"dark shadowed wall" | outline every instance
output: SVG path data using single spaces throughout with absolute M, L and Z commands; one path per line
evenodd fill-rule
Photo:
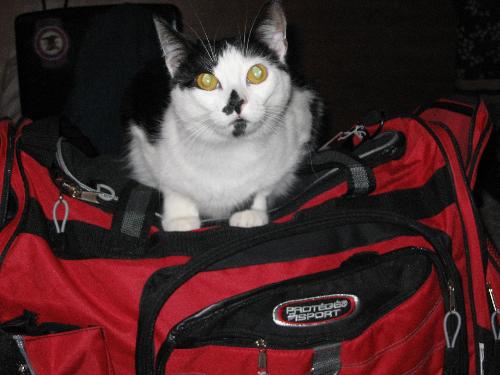
M 396 113 L 409 111 L 422 102 L 452 91 L 455 75 L 454 68 L 456 15 L 453 8 L 452 0 L 420 0 L 416 1 L 394 0 L 317 0 L 313 1 L 283 0 L 288 20 L 289 58 L 293 69 L 301 73 L 322 95 L 327 105 L 329 134 L 347 128 L 365 113 L 373 109 L 382 109 L 389 113 Z M 248 30 L 262 2 L 245 0 L 192 0 L 188 1 L 174 1 L 183 13 L 186 33 L 204 35 L 200 25 L 201 21 L 209 37 L 231 35 Z
M 305 76 L 324 98 L 329 115 L 328 134 L 348 127 L 366 112 L 373 109 L 385 109 L 388 113 L 409 111 L 423 101 L 452 91 L 454 78 L 455 34 L 456 16 L 453 9 L 453 0 L 283 0 L 289 23 L 289 54 L 293 69 Z M 203 35 L 201 21 L 210 39 L 216 36 L 229 36 L 249 30 L 254 17 L 265 0 L 133 0 L 129 2 L 168 3 L 176 4 L 183 14 L 186 33 Z M 1 0 L 0 8 L 0 74 L 14 45 L 13 24 L 15 16 L 23 12 L 40 10 L 40 0 Z M 99 5 L 124 2 L 123 0 L 69 0 L 70 6 Z M 62 6 L 64 0 L 46 0 L 49 8 Z

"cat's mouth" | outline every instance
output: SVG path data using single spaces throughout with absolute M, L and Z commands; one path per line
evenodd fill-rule
M 239 137 L 244 135 L 246 131 L 247 125 L 247 121 L 243 119 L 240 118 L 232 122 L 233 130 L 232 135 L 235 137 Z

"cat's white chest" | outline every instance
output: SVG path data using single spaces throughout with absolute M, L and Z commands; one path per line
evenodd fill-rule
M 275 154 L 280 153 L 278 142 L 272 142 L 264 147 L 242 141 L 240 146 L 214 148 L 209 150 L 205 148 L 195 152 L 176 150 L 176 152 L 165 152 L 160 159 L 166 161 L 162 164 L 161 183 L 166 187 L 183 192 L 196 202 L 202 212 L 226 215 L 235 206 L 244 202 L 261 189 L 271 186 L 281 177 L 277 171 L 279 161 Z

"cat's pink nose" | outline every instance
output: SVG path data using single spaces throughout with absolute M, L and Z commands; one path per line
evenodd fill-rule
M 237 106 L 235 108 L 235 112 L 239 115 L 240 115 L 243 109 L 243 107 L 246 103 L 247 102 L 243 99 L 241 99 Z

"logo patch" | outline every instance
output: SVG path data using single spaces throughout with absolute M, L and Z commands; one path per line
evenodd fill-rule
M 302 299 L 286 301 L 276 306 L 273 311 L 273 320 L 277 325 L 295 327 L 305 327 L 329 324 L 346 318 L 353 315 L 356 311 L 358 307 L 358 296 L 347 294 L 335 294 L 333 295 L 319 296 Z
M 37 25 L 37 29 L 34 38 L 34 48 L 44 65 L 55 67 L 65 63 L 69 47 L 69 36 L 61 26 L 60 20 L 56 19 L 45 19 L 43 23 Z

